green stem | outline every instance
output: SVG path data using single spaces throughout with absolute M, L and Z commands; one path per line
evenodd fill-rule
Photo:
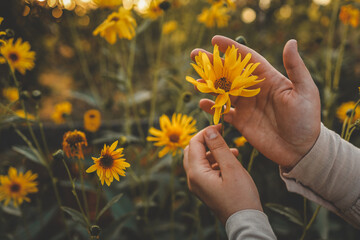
M 320 204 L 316 209 L 312 217 L 309 222 L 304 229 L 301 237 L 300 240 L 304 240 L 305 238 L 305 236 L 307 232 L 310 228 L 315 220 L 318 214 L 321 207 Z
M 341 137 L 344 138 L 345 134 L 346 133 L 349 122 L 349 117 L 346 117 L 343 123 L 342 128 Z
M 307 200 L 304 196 L 303 201 L 304 215 L 304 224 L 303 222 L 304 229 L 306 227 L 307 219 Z
M 170 217 L 171 231 L 171 239 L 175 239 L 175 174 L 177 162 L 176 159 L 173 158 L 171 164 L 171 174 L 170 183 L 171 201 L 171 213 Z
M 252 167 L 255 157 L 258 155 L 258 151 L 254 148 L 253 147 L 250 157 L 249 163 L 248 165 L 247 170 L 250 174 Z
M 100 201 L 100 197 L 102 193 L 102 189 L 100 185 L 100 182 L 97 180 L 96 179 L 97 185 L 97 189 L 96 193 L 97 193 L 96 201 L 95 212 L 95 216 L 98 216 L 99 207 Z M 94 223 L 97 224 L 97 221 Z
M 79 158 L 78 159 L 79 169 L 80 174 L 81 188 L 82 195 L 84 204 L 84 207 L 87 214 L 87 216 L 90 220 L 89 208 L 87 198 L 86 191 L 85 193 L 84 178 L 83 174 L 84 172 L 84 168 L 83 164 Z
M 39 105 L 37 102 L 35 107 L 36 111 L 36 118 L 39 126 L 41 137 L 45 150 L 47 156 L 50 156 L 50 154 L 46 139 L 45 135 L 42 121 L 40 120 L 39 113 Z

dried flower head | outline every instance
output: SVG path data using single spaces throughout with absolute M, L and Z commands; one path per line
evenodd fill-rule
M 79 159 L 84 159 L 83 148 L 87 146 L 88 145 L 85 133 L 82 132 L 77 130 L 73 130 L 75 131 L 69 131 L 65 133 L 63 137 L 63 141 L 62 146 L 63 144 L 63 150 L 65 153 L 67 157 L 76 157 Z

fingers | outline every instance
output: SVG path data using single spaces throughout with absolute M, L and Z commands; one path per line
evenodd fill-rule
M 285 68 L 289 78 L 294 85 L 296 90 L 303 91 L 307 91 L 314 88 L 314 83 L 310 74 L 299 54 L 297 48 L 297 41 L 293 39 L 287 42 L 284 48 L 283 53 L 283 59 Z
M 190 56 L 193 61 L 195 61 L 195 57 L 200 53 L 198 52 L 202 52 L 205 53 L 208 57 L 211 63 L 213 63 L 213 57 L 212 53 L 210 53 L 207 51 L 203 49 L 197 48 L 195 49 L 191 52 Z
M 208 160 L 212 169 L 215 170 L 220 170 L 219 165 L 216 161 L 216 160 L 213 155 L 209 150 L 206 154 L 206 157 Z M 230 148 L 230 150 L 236 158 L 239 154 L 239 153 L 238 149 L 234 148 Z
M 213 115 L 215 110 L 211 108 L 214 104 L 214 101 L 207 99 L 201 99 L 199 103 L 200 108 L 206 112 Z M 235 111 L 232 107 L 228 113 L 224 115 L 224 120 L 229 123 L 232 124 L 233 118 L 233 114 L 234 116 Z

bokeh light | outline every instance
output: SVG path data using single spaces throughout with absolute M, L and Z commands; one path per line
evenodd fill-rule
M 252 23 L 256 18 L 256 12 L 251 8 L 244 8 L 241 14 L 241 18 L 244 23 Z

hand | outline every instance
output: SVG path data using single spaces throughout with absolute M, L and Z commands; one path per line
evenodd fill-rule
M 261 79 L 265 78 L 265 80 L 254 87 L 261 88 L 260 93 L 254 97 L 247 98 L 243 97 L 231 97 L 232 108 L 228 114 L 224 115 L 224 120 L 235 126 L 251 144 L 259 151 L 268 158 L 289 170 L 296 165 L 299 160 L 310 150 L 315 143 L 320 132 L 320 99 L 317 87 L 314 83 L 311 76 L 297 51 L 297 42 L 293 40 L 288 41 L 284 48 L 283 55 L 284 65 L 288 75 L 289 79 L 276 70 L 270 63 L 259 54 L 253 50 L 232 40 L 222 36 L 215 36 L 212 40 L 213 45 L 218 44 L 220 52 L 225 52 L 228 46 L 235 45 L 242 57 L 249 53 L 253 54 L 250 62 L 259 62 L 261 63 L 253 73 Z M 200 102 L 200 107 L 207 112 L 213 114 L 212 106 L 214 102 L 203 98 Z M 195 49 L 191 54 L 192 60 L 197 55 L 200 49 Z M 210 59 L 212 59 L 212 54 L 208 53 Z
M 261 205 L 257 189 L 252 179 L 248 173 L 239 162 L 234 155 L 238 154 L 237 150 L 230 150 L 219 133 L 221 124 L 205 128 L 192 138 L 189 144 L 184 151 L 184 159 L 183 163 L 187 176 L 189 189 L 203 201 L 208 207 L 212 209 L 219 219 L 225 225 L 227 219 L 234 213 L 241 210 L 252 209 L 263 211 Z M 206 153 L 206 145 L 210 151 Z

